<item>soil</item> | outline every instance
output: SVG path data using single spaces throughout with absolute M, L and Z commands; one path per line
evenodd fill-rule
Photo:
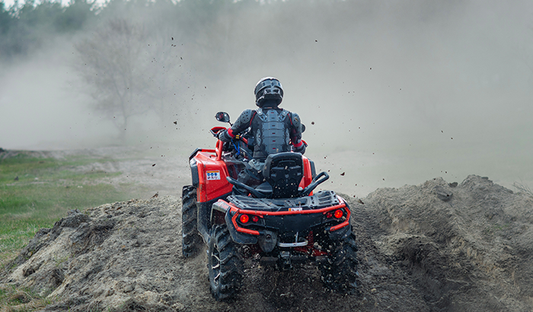
M 526 193 L 516 193 L 492 182 L 486 177 L 470 175 L 459 184 L 436 178 L 417 185 L 378 189 L 364 198 L 346 198 L 352 210 L 352 220 L 359 250 L 359 290 L 350 294 L 327 291 L 321 283 L 318 269 L 312 263 L 285 273 L 252 261 L 247 261 L 245 284 L 239 296 L 230 302 L 217 302 L 211 297 L 207 276 L 205 248 L 193 258 L 182 258 L 181 253 L 181 202 L 179 196 L 164 193 L 179 193 L 181 186 L 175 176 L 188 176 L 186 163 L 166 172 L 165 180 L 149 171 L 125 172 L 128 164 L 116 165 L 124 174 L 148 183 L 174 185 L 162 190 L 157 197 L 106 204 L 83 212 L 73 211 L 56 223 L 52 229 L 41 229 L 19 255 L 0 275 L 0 285 L 26 287 L 51 299 L 44 311 L 244 311 L 533 311 L 533 195 Z M 151 165 L 152 159 L 140 159 L 141 164 Z

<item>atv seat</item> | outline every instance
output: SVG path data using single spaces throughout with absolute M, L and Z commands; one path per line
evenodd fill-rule
M 298 190 L 300 182 L 303 176 L 303 162 L 301 153 L 287 152 L 281 152 L 283 153 L 271 154 L 267 157 L 262 173 L 265 179 L 272 188 L 272 198 L 290 198 L 299 196 L 299 190 Z

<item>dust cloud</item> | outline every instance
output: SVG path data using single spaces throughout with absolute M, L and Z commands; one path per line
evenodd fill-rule
M 163 122 L 151 115 L 137 116 L 127 131 L 128 144 L 158 145 L 184 156 L 197 147 L 212 147 L 215 142 L 207 130 L 217 124 L 213 116 L 218 111 L 228 111 L 234 121 L 243 109 L 254 107 L 253 87 L 263 76 L 275 76 L 282 82 L 285 93 L 282 107 L 298 113 L 308 128 L 303 137 L 309 145 L 307 155 L 315 161 L 318 169 L 329 171 L 331 178 L 328 187 L 353 196 L 364 196 L 378 187 L 397 187 L 437 177 L 460 182 L 471 173 L 486 176 L 505 187 L 517 182 L 533 185 L 533 174 L 531 162 L 533 125 L 530 120 L 533 76 L 533 4 L 529 1 L 461 1 L 431 2 L 422 0 L 377 2 L 376 1 L 263 1 L 259 4 L 240 5 L 243 1 L 216 8 L 208 25 L 174 28 L 175 18 L 160 11 L 159 22 L 169 26 L 161 32 L 169 43 L 178 45 L 172 53 L 185 69 L 164 73 L 181 94 L 167 101 L 173 112 Z M 83 94 L 72 67 L 74 46 L 81 35 L 58 47 L 50 46 L 19 64 L 0 64 L 0 147 L 8 149 L 60 149 L 113 145 L 116 134 L 111 122 L 90 109 L 90 98 Z M 132 16 L 145 21 L 141 11 Z

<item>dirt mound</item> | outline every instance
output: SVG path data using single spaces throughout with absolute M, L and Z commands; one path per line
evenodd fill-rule
M 240 297 L 231 302 L 216 302 L 210 297 L 204 250 L 191 260 L 181 258 L 180 199 L 171 196 L 109 204 L 90 209 L 83 213 L 72 211 L 50 229 L 41 229 L 1 276 L 1 283 L 27 287 L 53 300 L 45 311 L 81 311 L 107 309 L 118 311 L 226 311 L 230 310 L 273 311 L 350 310 L 371 311 L 500 311 L 524 311 L 533 309 L 533 252 L 533 198 L 523 194 L 516 194 L 479 176 L 469 176 L 460 184 L 450 184 L 438 178 L 417 186 L 406 186 L 396 189 L 379 189 L 362 200 L 349 199 L 359 250 L 359 293 L 347 294 L 329 292 L 322 286 L 317 268 L 312 264 L 289 272 L 279 272 L 250 261 L 246 263 L 246 281 Z
M 375 241 L 383 253 L 393 258 L 413 279 L 418 289 L 423 290 L 424 299 L 433 310 L 505 311 L 522 311 L 531 310 L 533 306 L 533 226 L 533 197 L 515 193 L 494 183 L 487 178 L 471 175 L 460 184 L 455 183 L 449 184 L 440 178 L 429 181 L 419 186 L 407 186 L 397 189 L 380 189 L 368 196 L 366 209 L 375 211 L 383 234 L 378 236 Z

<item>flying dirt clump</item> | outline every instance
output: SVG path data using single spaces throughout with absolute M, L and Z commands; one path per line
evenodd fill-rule
M 252 261 L 246 262 L 244 286 L 236 300 L 229 302 L 217 302 L 210 296 L 205 251 L 190 259 L 181 257 L 181 200 L 177 197 L 167 196 L 102 205 L 83 212 L 71 211 L 51 229 L 41 229 L 30 242 L 0 275 L 0 286 L 25 287 L 51 299 L 44 311 L 83 311 L 94 310 L 129 311 L 301 311 L 326 310 L 349 311 L 525 311 L 533 309 L 533 196 L 526 194 L 515 193 L 482 177 L 470 175 L 461 183 L 449 183 L 438 177 L 420 185 L 379 189 L 362 199 L 349 199 L 359 253 L 359 290 L 355 293 L 340 293 L 328 291 L 320 282 L 320 273 L 315 265 L 307 265 L 288 272 L 281 272 Z

